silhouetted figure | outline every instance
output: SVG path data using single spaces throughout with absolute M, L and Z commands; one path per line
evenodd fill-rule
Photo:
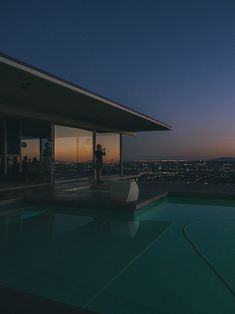
M 95 164 L 96 177 L 97 183 L 98 184 L 102 183 L 101 178 L 102 171 L 103 165 L 103 156 L 105 156 L 105 148 L 101 148 L 103 147 L 99 144 L 98 144 L 96 149 L 95 154 L 96 159 Z
M 29 165 L 28 158 L 27 156 L 24 156 L 22 161 L 21 164 L 21 169 L 23 176 L 27 177 L 28 173 L 28 169 Z
M 49 142 L 46 142 L 43 150 L 43 165 L 44 173 L 47 175 L 49 175 L 51 166 L 51 146 Z
M 12 169 L 12 173 L 15 178 L 18 174 L 19 172 L 18 158 L 16 157 L 15 157 L 13 159 Z
M 30 175 L 30 179 L 35 180 L 39 179 L 41 175 L 41 165 L 39 160 L 38 160 L 35 156 L 29 164 L 28 170 Z

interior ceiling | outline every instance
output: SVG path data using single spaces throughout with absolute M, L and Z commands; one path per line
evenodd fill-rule
M 132 133 L 142 131 L 169 130 L 171 128 L 159 122 L 148 118 L 144 116 L 135 115 L 134 112 L 129 112 L 124 108 L 117 108 L 105 102 L 55 83 L 7 64 L 0 62 L 0 111 L 4 114 L 13 114 L 27 117 L 50 120 L 55 123 L 88 129 L 95 129 L 98 131 L 111 132 L 117 132 Z

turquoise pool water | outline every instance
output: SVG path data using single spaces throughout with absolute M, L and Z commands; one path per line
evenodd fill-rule
M 223 201 L 183 198 L 168 198 L 163 201 L 153 203 L 139 211 L 133 216 L 127 213 L 114 213 L 100 210 L 94 211 L 72 209 L 56 206 L 23 205 L 0 207 L 0 284 L 9 287 L 28 292 L 65 303 L 93 310 L 99 313 L 110 314 L 122 313 L 126 314 L 139 313 L 147 314 L 154 313 L 207 313 L 214 314 L 235 313 L 235 203 L 231 201 Z

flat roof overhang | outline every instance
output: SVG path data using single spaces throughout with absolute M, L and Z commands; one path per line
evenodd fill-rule
M 91 130 L 95 129 L 100 132 L 109 132 L 132 133 L 146 131 L 171 130 L 171 127 L 163 123 L 141 113 L 108 99 L 84 89 L 75 84 L 69 82 L 3 54 L 0 54 L 0 114 L 13 115 L 41 119 L 45 119 L 57 124 L 82 128 Z

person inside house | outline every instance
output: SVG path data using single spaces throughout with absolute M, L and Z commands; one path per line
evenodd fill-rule
M 51 163 L 51 146 L 49 142 L 46 142 L 43 150 L 43 163 L 44 173 L 47 177 L 50 173 Z
M 95 151 L 95 159 L 96 157 L 95 164 L 95 168 L 97 184 L 98 184 L 102 183 L 101 179 L 103 164 L 103 156 L 105 156 L 106 155 L 105 148 L 101 148 L 103 147 L 99 144 L 98 143 L 97 148 Z
M 35 181 L 40 180 L 41 178 L 42 171 L 41 170 L 41 164 L 37 157 L 33 157 L 33 158 L 29 163 L 28 168 L 30 179 L 30 180 Z
M 21 164 L 21 171 L 24 178 L 26 180 L 28 179 L 29 163 L 28 156 L 24 156 L 22 161 Z

